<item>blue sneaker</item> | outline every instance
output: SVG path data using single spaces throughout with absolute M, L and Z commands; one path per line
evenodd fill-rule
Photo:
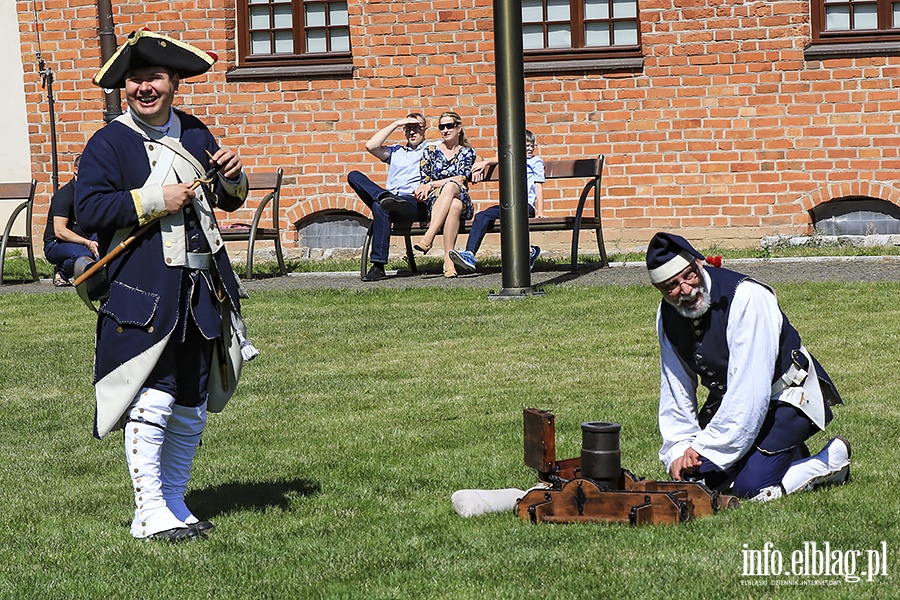
M 536 262 L 541 253 L 540 247 L 536 246 L 531 246 L 530 251 L 530 270 L 533 270 Z
M 473 273 L 476 269 L 476 260 L 474 254 L 467 250 L 450 250 L 449 256 L 454 265 L 463 273 Z

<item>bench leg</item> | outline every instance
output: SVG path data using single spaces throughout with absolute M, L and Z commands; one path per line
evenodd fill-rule
M 570 272 L 577 272 L 577 265 L 579 237 L 580 229 L 576 226 L 573 230 L 573 234 L 571 248 L 571 255 Z
M 576 272 L 578 264 L 577 262 L 580 227 L 580 216 L 576 216 L 576 223 L 573 231 L 573 235 L 571 253 L 571 261 L 570 268 L 571 272 Z M 601 258 L 601 267 L 609 267 L 608 258 L 605 249 L 605 245 L 601 226 L 595 227 L 595 235 L 597 240 L 598 248 Z
M 4 284 L 3 283 L 3 271 L 5 267 L 5 262 L 7 247 L 7 238 L 4 236 L 2 239 L 2 244 L 0 244 L 0 285 Z
M 33 247 L 32 245 L 28 245 L 28 257 L 30 265 L 32 277 L 32 281 L 38 281 L 38 277 Z
M 252 232 L 249 241 L 248 240 L 247 258 L 246 279 L 251 280 L 253 277 L 253 257 L 254 243 L 255 241 Z
M 413 248 L 412 240 L 410 235 L 404 235 L 405 242 L 407 261 L 413 274 L 417 274 L 417 268 L 414 255 Z
M 368 271 L 369 255 L 372 238 L 372 225 L 370 225 L 366 235 L 362 249 L 361 263 L 360 268 L 360 278 L 364 277 Z
M 610 267 L 605 248 L 605 244 L 602 231 L 602 227 L 598 226 L 595 231 L 596 233 L 596 237 L 601 258 L 601 267 Z
M 280 273 L 282 276 L 286 276 L 287 272 L 283 256 L 282 246 L 280 236 L 280 229 L 276 234 L 275 244 L 276 256 L 278 263 Z
M 576 212 L 573 233 L 571 253 L 571 260 L 570 271 L 573 273 L 577 272 L 578 266 L 578 249 L 582 218 L 582 212 L 580 207 Z

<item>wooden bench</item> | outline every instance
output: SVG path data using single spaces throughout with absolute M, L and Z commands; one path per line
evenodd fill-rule
M 36 186 L 37 181 L 33 180 L 29 183 L 0 183 L 0 203 L 3 207 L 1 214 L 5 215 L 7 207 L 12 211 L 8 213 L 0 244 L 0 284 L 2 284 L 2 276 L 7 248 L 26 248 L 32 276 L 31 281 L 38 281 L 34 252 L 32 236 L 33 209 Z M 19 216 L 25 210 L 24 222 L 20 221 L 19 227 L 14 234 L 13 229 Z
M 605 156 L 600 154 L 597 158 L 587 159 L 575 159 L 545 160 L 545 180 L 581 178 L 588 179 L 581 191 L 575 214 L 571 216 L 536 218 L 528 219 L 529 231 L 572 231 L 571 254 L 571 272 L 577 271 L 579 235 L 582 229 L 594 229 L 603 267 L 608 266 L 601 225 L 601 182 Z M 405 238 L 406 256 L 412 272 L 417 272 L 413 250 L 412 236 L 422 236 L 427 230 L 427 223 L 407 222 L 396 222 L 392 224 L 391 236 L 401 236 Z M 370 227 L 363 246 L 360 273 L 362 278 L 368 270 L 369 256 L 373 229 Z M 499 181 L 499 169 L 492 165 L 487 172 L 484 181 Z M 467 220 L 460 226 L 460 234 L 469 233 L 474 220 Z M 499 219 L 488 228 L 488 233 L 500 233 Z M 584 214 L 587 207 L 591 208 L 590 214 Z
M 279 207 L 281 186 L 283 178 L 283 169 L 279 167 L 276 171 L 247 171 L 250 192 L 262 190 L 267 192 L 254 211 L 251 225 L 245 226 L 223 225 L 220 229 L 221 235 L 224 241 L 248 241 L 247 256 L 246 279 L 253 279 L 253 258 L 255 243 L 259 240 L 266 240 L 273 241 L 280 274 L 285 276 L 287 272 L 284 263 L 280 233 L 280 220 Z M 261 227 L 260 222 L 272 218 L 272 227 Z M 268 206 L 270 213 L 269 217 L 264 214 Z

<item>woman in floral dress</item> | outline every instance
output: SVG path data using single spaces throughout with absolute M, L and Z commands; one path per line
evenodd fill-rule
M 439 231 L 443 230 L 444 262 L 444 277 L 458 276 L 448 253 L 455 247 L 461 222 L 472 217 L 474 210 L 468 191 L 472 167 L 476 159 L 476 154 L 465 137 L 460 116 L 456 113 L 448 111 L 441 114 L 438 125 L 442 141 L 425 149 L 420 165 L 423 182 L 415 192 L 416 198 L 427 205 L 430 216 L 430 225 L 423 237 L 414 247 L 424 254 L 430 250 Z

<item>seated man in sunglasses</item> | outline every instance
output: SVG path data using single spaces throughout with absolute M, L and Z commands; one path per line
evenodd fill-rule
M 413 194 L 422 181 L 420 170 L 420 160 L 425 147 L 425 134 L 427 127 L 425 117 L 419 113 L 411 113 L 405 118 L 397 120 L 376 132 L 366 143 L 366 149 L 371 154 L 390 166 L 385 187 L 381 187 L 359 171 L 351 171 L 348 175 L 348 184 L 372 212 L 372 239 L 370 257 L 372 266 L 362 280 L 367 282 L 380 280 L 386 277 L 385 268 L 389 254 L 391 223 L 395 221 L 408 222 L 420 221 L 426 223 L 429 219 L 426 207 L 417 201 Z M 402 126 L 407 144 L 386 144 L 387 140 L 394 131 Z
M 850 446 L 845 438 L 834 437 L 819 454 L 810 457 L 804 442 L 832 421 L 831 406 L 842 402 L 827 373 L 802 345 L 799 335 L 782 312 L 772 289 L 736 272 L 720 268 L 705 269 L 702 255 L 680 236 L 658 232 L 651 241 L 645 258 L 651 281 L 664 297 L 658 310 L 657 329 L 661 354 L 661 376 L 659 426 L 663 441 L 659 456 L 674 480 L 699 479 L 711 488 L 754 500 L 768 500 L 821 485 L 845 483 L 849 478 Z M 699 409 L 696 391 L 698 382 L 710 390 L 705 404 Z

